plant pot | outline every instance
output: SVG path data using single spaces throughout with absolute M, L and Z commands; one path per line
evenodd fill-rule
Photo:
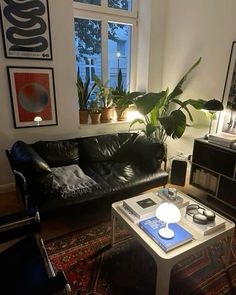
M 102 111 L 100 120 L 102 124 L 103 123 L 107 123 L 112 121 L 113 117 L 113 112 L 114 112 L 113 108 L 104 108 Z
M 89 114 L 88 110 L 79 110 L 79 118 L 80 124 L 88 124 L 88 120 Z
M 117 121 L 125 121 L 127 120 L 128 108 L 125 109 L 117 108 L 116 107 Z
M 101 113 L 90 113 L 91 120 L 92 124 L 99 124 L 100 122 Z

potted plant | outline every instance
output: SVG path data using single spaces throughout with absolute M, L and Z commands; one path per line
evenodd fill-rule
M 180 138 L 184 133 L 187 126 L 188 126 L 186 117 L 185 112 L 187 113 L 191 122 L 193 122 L 193 118 L 187 106 L 191 106 L 197 109 L 201 109 L 203 105 L 206 101 L 200 99 L 196 100 L 190 99 L 183 101 L 179 100 L 177 97 L 183 93 L 182 86 L 190 72 L 200 63 L 201 59 L 200 57 L 187 72 L 177 84 L 173 91 L 169 94 L 169 89 L 167 89 L 158 93 L 148 93 L 144 95 L 137 98 L 134 102 L 139 112 L 144 116 L 144 120 L 142 119 L 136 119 L 131 123 L 130 127 L 136 123 L 140 123 L 145 125 L 145 130 L 143 130 L 148 137 L 153 137 L 157 138 L 161 142 L 165 142 L 168 136 L 170 136 L 174 139 Z
M 121 69 L 120 68 L 118 75 L 116 88 L 112 90 L 113 97 L 113 101 L 116 107 L 117 119 L 119 121 L 125 121 L 127 118 L 127 112 L 128 108 L 132 103 L 133 105 L 133 99 L 142 94 L 141 92 L 133 92 L 131 93 L 126 90 L 124 86 L 123 77 Z
M 100 122 L 101 112 L 101 107 L 98 99 L 96 97 L 95 99 L 91 101 L 90 105 L 89 110 L 90 115 L 92 124 L 98 124 Z
M 77 75 L 77 83 L 76 81 L 78 96 L 79 108 L 79 112 L 80 124 L 87 124 L 88 122 L 88 117 L 89 113 L 88 110 L 88 106 L 87 106 L 89 98 L 91 94 L 94 90 L 96 86 L 96 83 L 93 83 L 92 87 L 90 89 L 90 78 L 87 78 L 85 82 L 83 82 L 79 72 L 78 70 Z
M 111 88 L 108 87 L 108 80 L 104 85 L 102 82 L 96 75 L 94 78 L 94 80 L 99 90 L 97 93 L 96 98 L 102 102 L 101 121 L 101 123 L 107 123 L 111 121 L 112 121 L 113 117 L 113 106 L 112 108 L 113 103 L 113 99 L 112 95 Z

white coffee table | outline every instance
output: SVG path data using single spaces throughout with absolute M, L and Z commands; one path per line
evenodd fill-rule
M 179 224 L 193 234 L 193 241 L 190 242 L 176 248 L 167 253 L 166 253 L 136 224 L 129 219 L 118 207 L 124 202 L 120 201 L 112 204 L 112 244 L 116 243 L 116 224 L 117 220 L 121 221 L 129 230 L 130 232 L 151 255 L 154 259 L 157 267 L 156 282 L 156 295 L 168 295 L 169 291 L 169 284 L 171 272 L 174 265 L 183 259 L 203 249 L 224 239 L 225 239 L 225 255 L 224 259 L 225 263 L 225 267 L 227 267 L 229 262 L 231 245 L 234 233 L 235 224 L 231 221 L 217 213 L 221 217 L 225 220 L 225 227 L 216 231 L 209 235 L 205 236 L 193 230 L 192 228 L 180 221 Z M 184 196 L 192 203 L 196 203 L 205 208 L 207 207 L 186 195 Z

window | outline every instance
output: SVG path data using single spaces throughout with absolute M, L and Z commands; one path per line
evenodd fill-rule
M 109 86 L 115 87 L 119 70 L 121 69 L 125 85 L 127 90 L 135 90 L 135 78 L 136 36 L 137 32 L 136 28 L 137 18 L 137 0 L 78 0 L 74 2 L 74 16 L 75 38 L 76 67 L 84 81 L 89 77 L 91 86 L 95 75 L 105 82 L 109 80 Z

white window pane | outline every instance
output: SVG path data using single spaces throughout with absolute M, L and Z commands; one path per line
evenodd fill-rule
M 93 85 L 94 75 L 98 76 L 100 79 L 102 76 L 102 72 L 101 49 L 101 21 L 100 21 L 90 19 L 74 18 L 75 32 L 75 40 L 76 62 L 76 68 L 80 75 L 83 81 L 86 81 L 89 77 L 90 81 L 90 88 Z M 91 97 L 95 96 L 95 91 Z
M 101 0 L 74 0 L 74 2 L 86 3 L 87 4 L 99 5 L 100 7 L 101 3 Z
M 124 87 L 125 89 L 129 90 L 130 78 L 130 54 L 132 25 L 126 25 L 109 22 L 108 29 L 108 78 L 110 82 L 110 87 L 116 87 L 117 83 L 117 79 L 119 70 L 121 70 L 123 79 Z
M 123 10 L 132 11 L 132 0 L 108 0 L 108 7 L 113 8 L 119 9 Z

